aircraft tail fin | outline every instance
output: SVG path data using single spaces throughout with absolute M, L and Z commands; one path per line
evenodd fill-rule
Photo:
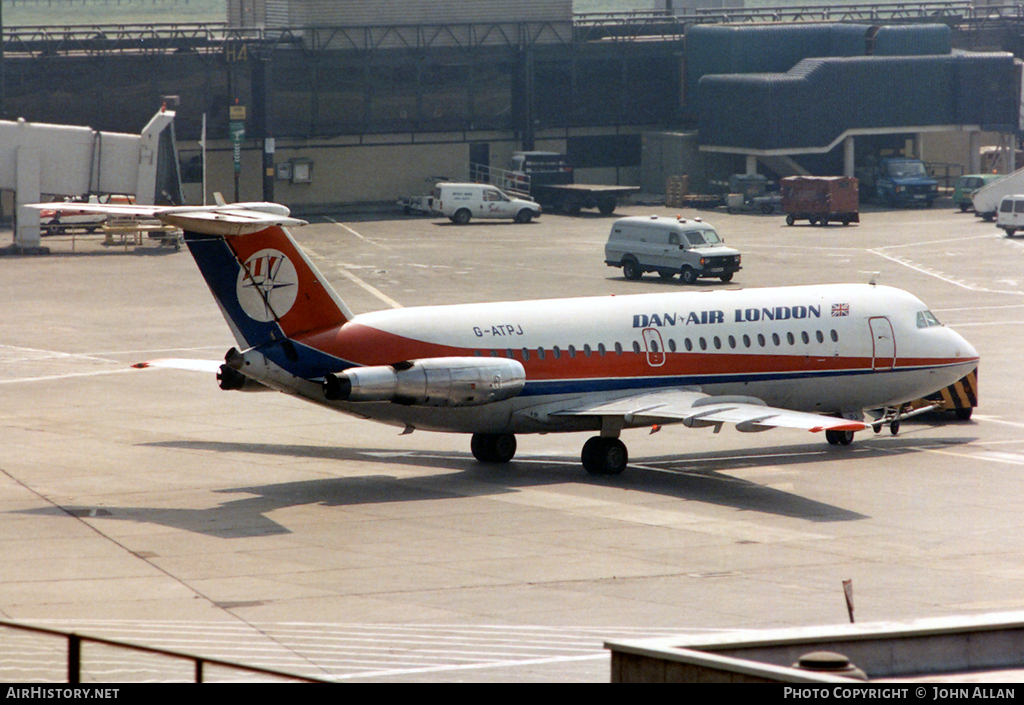
M 177 218 L 185 233 L 185 241 L 240 346 L 249 348 L 311 332 L 342 325 L 354 316 L 336 294 L 315 266 L 283 227 L 275 225 L 239 234 L 224 234 L 223 227 L 214 226 L 199 218 Z

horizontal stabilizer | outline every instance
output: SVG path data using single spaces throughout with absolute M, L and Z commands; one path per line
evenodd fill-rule
M 242 209 L 225 208 L 214 211 L 174 212 L 160 214 L 156 216 L 160 221 L 187 231 L 220 236 L 233 235 L 242 235 L 259 231 L 275 226 L 298 226 L 305 225 L 306 221 L 284 216 Z

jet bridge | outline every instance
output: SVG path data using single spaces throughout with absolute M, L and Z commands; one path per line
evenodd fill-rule
M 97 131 L 87 127 L 34 123 L 20 119 L 16 121 L 0 121 L 0 189 L 15 190 L 16 215 L 13 251 L 30 253 L 45 252 L 40 246 L 40 212 L 24 205 L 41 202 L 41 195 L 84 196 L 90 194 L 121 194 L 134 195 L 136 203 L 144 205 L 170 205 L 182 203 L 181 186 L 173 127 L 174 111 L 160 110 L 139 135 Z

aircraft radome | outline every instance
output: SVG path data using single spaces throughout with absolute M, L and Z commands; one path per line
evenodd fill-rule
M 691 428 L 732 424 L 743 433 L 782 427 L 823 433 L 830 444 L 850 444 L 856 431 L 897 423 L 913 413 L 902 406 L 953 384 L 978 367 L 978 353 L 964 338 L 941 324 L 918 298 L 898 289 L 869 283 L 650 294 L 407 308 L 353 315 L 283 227 L 298 224 L 282 205 L 238 204 L 229 207 L 152 209 L 151 215 L 184 229 L 186 242 L 240 346 L 229 351 L 217 375 L 223 390 L 278 390 L 330 408 L 404 428 L 472 434 L 471 450 L 481 462 L 502 463 L 513 459 L 517 434 L 595 431 L 582 450 L 582 465 L 593 474 L 619 474 L 627 465 L 627 451 L 619 436 L 624 429 L 679 423 Z M 155 361 L 152 365 L 195 366 L 193 362 Z

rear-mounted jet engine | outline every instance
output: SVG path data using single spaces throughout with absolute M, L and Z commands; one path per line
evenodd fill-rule
M 328 374 L 323 383 L 323 393 L 328 400 L 357 402 L 388 401 L 400 404 L 448 407 L 481 405 L 509 399 L 518 395 L 524 388 L 526 379 L 525 370 L 520 362 L 509 359 L 448 357 L 408 361 L 385 366 L 356 367 L 343 372 Z

